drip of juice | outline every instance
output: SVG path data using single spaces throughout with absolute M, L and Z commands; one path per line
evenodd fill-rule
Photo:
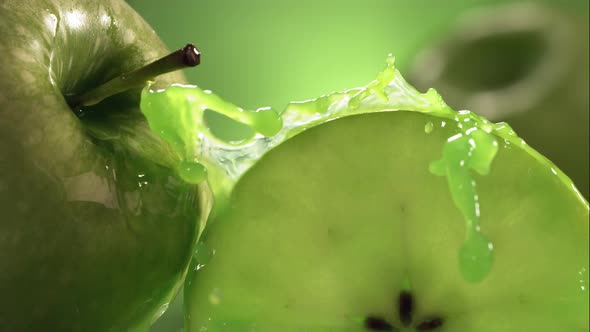
M 197 162 L 187 161 L 183 160 L 178 164 L 177 168 L 177 172 L 180 177 L 186 182 L 192 184 L 198 184 L 206 179 L 207 174 L 206 169 L 203 165 Z
M 477 183 L 472 174 L 471 170 L 483 175 L 488 174 L 491 164 L 498 149 L 498 145 L 494 136 L 476 127 L 471 127 L 463 133 L 451 137 L 444 146 L 442 159 L 434 162 L 430 165 L 430 171 L 434 174 L 446 177 L 451 195 L 454 202 L 463 215 L 466 227 L 466 239 L 459 252 L 459 269 L 465 279 L 471 282 L 477 282 L 483 280 L 491 271 L 493 263 L 493 244 L 482 234 L 479 221 L 481 212 L 476 187 Z M 464 117 L 463 122 L 470 118 Z

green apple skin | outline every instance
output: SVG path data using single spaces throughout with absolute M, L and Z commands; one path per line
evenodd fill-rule
M 71 110 L 64 97 L 79 94 L 123 73 L 143 66 L 168 52 L 149 25 L 123 1 L 59 0 L 5 0 L 0 5 L 0 45 L 2 74 L 0 78 L 0 233 L 0 331 L 124 331 L 146 328 L 165 308 L 178 289 L 186 273 L 208 196 L 200 194 L 207 188 L 183 183 L 171 169 L 175 157 L 167 146 L 151 132 L 139 110 L 139 89 L 111 97 L 88 111 L 86 116 L 79 118 Z M 158 77 L 158 85 L 184 81 L 182 74 L 174 73 Z

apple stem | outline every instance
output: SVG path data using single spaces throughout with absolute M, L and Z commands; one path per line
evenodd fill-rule
M 126 91 L 130 89 L 144 86 L 147 82 L 160 75 L 200 64 L 200 51 L 192 44 L 187 44 L 186 46 L 143 67 L 119 76 L 89 91 L 78 96 L 75 96 L 68 102 L 74 111 L 78 111 L 81 107 L 94 105 L 111 96 Z

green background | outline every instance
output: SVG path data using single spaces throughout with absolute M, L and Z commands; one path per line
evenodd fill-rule
M 188 42 L 195 43 L 202 53 L 202 65 L 186 72 L 189 81 L 203 88 L 212 90 L 223 97 L 247 108 L 271 106 L 280 111 L 290 100 L 304 100 L 337 90 L 367 84 L 383 68 L 386 55 L 392 52 L 396 57 L 396 62 L 402 73 L 408 70 L 416 53 L 421 49 L 445 36 L 457 19 L 474 8 L 495 6 L 516 1 L 504 0 L 449 0 L 443 1 L 427 0 L 369 0 L 363 1 L 335 0 L 168 0 L 128 0 L 130 4 L 150 23 L 171 49 L 179 48 Z M 164 317 L 154 325 L 153 331 L 162 332 L 176 331 L 182 327 L 182 304 L 177 300 Z M 588 0 L 546 0 L 540 2 L 588 15 Z
M 232 101 L 247 108 L 270 106 L 282 109 L 289 101 L 313 98 L 325 93 L 366 84 L 383 68 L 386 55 L 391 52 L 396 56 L 398 67 L 403 70 L 408 67 L 417 50 L 444 35 L 453 21 L 472 8 L 514 2 L 507 0 L 447 0 L 443 1 L 425 0 L 296 0 L 171 0 L 164 2 L 157 0 L 129 0 L 130 4 L 150 23 L 170 48 L 178 48 L 189 42 L 194 42 L 202 52 L 202 65 L 186 72 L 190 82 L 211 90 Z M 574 8 L 588 12 L 588 1 L 574 0 L 547 0 L 543 3 L 559 7 Z

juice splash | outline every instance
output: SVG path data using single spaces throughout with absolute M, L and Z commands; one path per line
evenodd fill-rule
M 489 274 L 493 265 L 493 242 L 487 239 L 479 223 L 480 207 L 477 191 L 477 182 L 473 172 L 483 175 L 488 173 L 500 142 L 506 145 L 513 145 L 523 149 L 552 170 L 563 182 L 572 183 L 568 178 L 540 154 L 529 147 L 504 123 L 494 124 L 468 111 L 453 111 L 433 88 L 422 94 L 408 84 L 396 69 L 394 58 L 390 55 L 385 69 L 367 86 L 333 93 L 311 100 L 290 103 L 281 114 L 267 108 L 249 111 L 229 103 L 207 90 L 202 90 L 195 86 L 173 85 L 167 89 L 154 91 L 148 87 L 142 92 L 141 108 L 153 130 L 157 132 L 174 147 L 181 161 L 177 170 L 180 177 L 191 183 L 197 183 L 207 178 L 216 200 L 213 214 L 224 207 L 234 185 L 243 173 L 253 165 L 269 150 L 308 128 L 336 119 L 357 114 L 398 111 L 414 111 L 441 118 L 443 127 L 446 122 L 455 124 L 460 132 L 449 138 L 443 149 L 441 159 L 432 163 L 429 168 L 434 175 L 446 176 L 453 202 L 461 212 L 466 226 L 465 239 L 458 254 L 459 268 L 465 280 L 471 282 L 479 282 Z M 218 139 L 207 126 L 203 116 L 206 110 L 214 111 L 251 128 L 255 135 L 236 142 Z M 434 124 L 430 123 L 424 129 L 426 135 L 434 130 Z M 580 194 L 580 200 L 587 204 Z
M 213 190 L 215 197 L 219 198 L 228 193 L 237 175 L 243 169 L 233 170 L 230 165 L 247 156 L 237 156 L 241 147 L 252 143 L 264 137 L 276 135 L 282 129 L 282 119 L 277 113 L 268 108 L 261 108 L 254 111 L 248 111 L 224 100 L 207 90 L 202 90 L 195 86 L 174 85 L 166 89 L 154 91 L 148 88 L 143 89 L 140 108 L 148 120 L 151 129 L 156 132 L 167 142 L 172 146 L 178 155 L 180 161 L 177 166 L 177 173 L 184 180 L 190 183 L 196 184 L 208 178 Z M 224 115 L 233 120 L 248 126 L 259 135 L 247 140 L 238 142 L 225 142 L 216 138 L 210 131 L 204 119 L 204 114 L 208 109 Z

